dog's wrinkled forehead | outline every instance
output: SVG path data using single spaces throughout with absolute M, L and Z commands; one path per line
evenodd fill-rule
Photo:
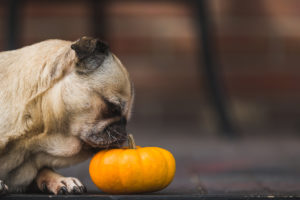
M 105 59 L 109 54 L 109 46 L 104 42 L 98 39 L 89 37 L 83 37 L 81 38 L 71 45 L 71 47 L 75 52 L 78 59 L 78 61 L 76 65 L 76 69 L 78 73 L 85 74 L 89 73 L 93 71 L 99 67 L 103 63 Z

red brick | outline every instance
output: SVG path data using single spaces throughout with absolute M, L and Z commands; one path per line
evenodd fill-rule
M 36 18 L 26 17 L 23 19 L 22 32 L 21 36 L 22 45 L 26 45 L 41 41 L 47 39 L 52 39 L 56 38 L 61 39 L 74 40 L 85 35 L 90 35 L 91 33 L 88 18 L 67 16 L 62 18 L 63 17 L 56 17 L 52 16 L 54 17 Z
M 183 3 L 177 3 L 171 2 L 173 3 L 165 2 L 124 2 L 120 1 L 116 3 L 111 3 L 108 7 L 108 13 L 111 15 L 117 16 L 134 17 L 143 16 L 149 17 L 170 16 L 187 16 L 191 15 L 191 11 L 187 5 Z
M 293 71 L 290 72 L 282 71 L 275 72 L 271 71 L 260 71 L 256 73 L 252 72 L 250 75 L 250 73 L 242 73 L 244 74 L 238 73 L 226 74 L 225 78 L 226 86 L 231 94 L 237 94 L 249 96 L 253 96 L 262 95 L 266 97 L 270 96 L 274 96 L 280 97 L 284 95 L 287 97 L 300 97 L 300 94 L 296 91 L 300 91 L 300 71 L 297 72 Z
M 195 40 L 191 38 L 172 38 L 168 39 L 160 38 L 153 39 L 146 37 L 143 38 L 139 37 L 138 38 L 132 37 L 110 37 L 108 41 L 111 47 L 116 53 L 124 55 L 139 54 L 152 54 L 156 52 L 160 52 L 166 54 L 183 56 L 181 55 L 195 55 Z
M 289 16 L 299 16 L 300 14 L 299 12 L 300 4 L 298 0 L 267 0 L 251 1 L 229 0 L 225 1 L 221 0 L 211 0 L 210 3 L 213 13 L 218 17 L 230 17 L 228 16 L 237 17 L 261 17 L 276 16 L 280 17 Z
M 285 56 L 289 57 L 287 56 L 297 56 L 299 60 L 300 50 L 300 37 L 285 37 L 281 38 L 281 39 L 283 43 L 283 48 L 285 55 Z
M 28 0 L 26 4 L 24 4 L 23 11 L 24 15 L 26 16 L 38 18 L 41 17 L 71 17 L 86 16 L 90 16 L 90 6 L 87 1 L 51 1 L 32 1 Z
M 299 17 L 300 15 L 299 11 L 300 7 L 300 2 L 297 0 L 275 0 L 277 1 L 271 0 L 263 0 L 265 6 L 266 12 L 266 14 L 271 15 L 278 17 L 282 17 L 289 16 Z
M 0 17 L 5 17 L 7 14 L 7 4 L 4 0 L 3 2 L 0 2 Z
M 193 68 L 187 69 L 184 71 L 179 70 L 173 71 L 167 70 L 169 71 L 163 71 L 158 68 L 154 68 L 150 66 L 146 66 L 138 68 L 137 66 L 134 70 L 128 69 L 134 82 L 136 87 L 141 89 L 146 92 L 162 94 L 166 95 L 171 94 L 187 94 L 192 92 L 190 91 L 198 91 L 199 86 L 201 85 L 201 81 L 200 81 L 198 76 L 197 69 Z
M 114 16 L 110 18 L 109 17 L 108 22 L 110 34 L 114 37 L 126 36 L 139 37 L 161 38 L 167 38 L 165 39 L 180 37 L 195 37 L 196 31 L 196 27 L 194 27 L 193 20 L 189 17 L 166 16 L 164 17 L 150 17 L 146 16 L 132 17 L 131 16 L 121 17 Z
M 221 0 L 213 0 L 209 2 L 211 2 L 212 12 L 218 16 L 219 17 L 241 17 L 266 16 L 266 10 L 264 0 L 256 1 L 249 1 L 229 0 L 225 1 Z
M 251 35 L 220 35 L 217 39 L 217 50 L 218 48 L 220 54 L 235 54 L 233 53 L 242 54 L 259 54 L 257 55 L 264 54 L 268 54 L 270 50 L 270 42 L 269 38 L 264 36 L 260 37 Z

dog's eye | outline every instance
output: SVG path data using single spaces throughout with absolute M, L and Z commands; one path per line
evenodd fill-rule
M 111 113 L 114 115 L 121 115 L 121 111 L 120 107 L 119 107 L 115 105 L 113 105 L 113 107 L 111 109 Z
M 121 107 L 113 103 L 109 102 L 108 105 L 108 109 L 112 116 L 121 116 Z
M 118 105 L 108 101 L 105 101 L 106 105 L 106 108 L 104 112 L 103 113 L 103 117 L 106 118 L 110 118 L 120 116 L 122 115 L 121 107 Z

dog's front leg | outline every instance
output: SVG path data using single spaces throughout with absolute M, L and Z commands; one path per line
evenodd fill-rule
M 48 168 L 44 168 L 39 171 L 39 172 L 36 179 L 36 182 L 39 189 L 40 190 L 44 192 L 48 192 L 56 194 L 80 194 L 86 192 L 86 188 L 77 178 L 69 177 L 64 177 L 59 174 Z

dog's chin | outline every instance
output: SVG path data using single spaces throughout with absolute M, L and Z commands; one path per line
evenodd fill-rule
M 123 145 L 125 141 L 126 140 L 116 140 L 118 141 L 110 142 L 105 142 L 100 144 L 94 143 L 90 141 L 85 141 L 86 144 L 93 148 L 109 149 L 112 148 L 121 148 Z
M 85 142 L 83 146 L 83 148 L 89 151 L 94 154 L 95 153 L 96 153 L 102 150 L 115 149 L 120 148 L 123 146 L 118 144 L 100 145 L 97 145 L 99 146 Z
M 108 141 L 104 140 L 100 142 L 97 140 L 94 141 L 89 139 L 82 139 L 85 144 L 85 148 L 91 149 L 93 152 L 97 152 L 101 150 L 108 149 L 121 148 L 125 142 L 126 141 L 125 139 L 121 139 L 112 141 L 110 140 Z

